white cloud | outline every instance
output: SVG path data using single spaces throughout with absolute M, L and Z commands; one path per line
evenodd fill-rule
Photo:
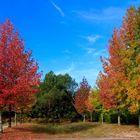
M 51 3 L 54 7 L 60 14 L 63 18 L 65 15 L 62 9 L 52 1 L 51 2 Z
M 94 44 L 100 37 L 101 39 L 101 36 L 97 35 L 89 35 L 84 37 L 90 44 Z
M 75 66 L 73 62 L 70 66 L 65 69 L 57 71 L 56 70 L 56 74 L 62 74 L 71 73 L 75 68 Z
M 92 48 L 85 48 L 87 55 L 95 57 L 100 56 L 105 56 L 107 52 L 106 49 L 96 50 L 98 49 Z
M 98 69 L 90 68 L 83 68 L 75 67 L 74 63 L 72 63 L 68 68 L 60 70 L 55 72 L 57 74 L 65 74 L 67 73 L 71 75 L 72 77 L 73 78 L 79 83 L 82 79 L 84 77 L 86 78 L 91 86 L 94 86 L 96 82 L 98 74 L 99 74 L 99 70 Z
M 63 50 L 62 53 L 67 54 L 71 54 L 71 51 L 67 49 L 65 50 Z
M 106 54 L 106 50 L 104 49 L 101 50 L 93 53 L 93 56 L 101 56 L 105 54 Z
M 86 39 L 87 43 L 86 41 L 86 45 L 82 46 L 84 45 L 80 45 L 82 49 L 84 49 L 85 50 L 87 54 L 89 54 L 93 56 L 97 56 L 103 54 L 101 53 L 105 52 L 104 48 L 103 50 L 99 50 L 99 51 L 96 49 L 92 47 L 95 42 L 96 44 L 96 41 L 100 38 L 102 38 L 102 36 L 98 35 L 89 35 L 87 36 L 79 36 L 81 37 L 85 39 Z
M 106 22 L 111 20 L 115 21 L 113 20 L 117 20 L 121 18 L 122 18 L 125 12 L 125 9 L 123 9 L 119 7 L 108 7 L 108 8 L 100 10 L 93 9 L 89 11 L 73 11 L 77 16 L 83 19 L 88 20 L 94 22 L 104 22 L 104 21 Z
M 94 53 L 96 50 L 95 48 L 86 48 L 87 53 L 90 54 Z

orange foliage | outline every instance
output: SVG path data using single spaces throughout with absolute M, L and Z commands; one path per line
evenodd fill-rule
M 132 103 L 136 100 L 138 103 L 140 100 L 139 90 L 140 84 L 140 72 L 139 63 L 138 65 L 140 58 L 140 50 L 136 49 L 138 44 L 139 44 L 140 46 L 140 42 L 138 43 L 137 38 L 140 32 L 140 29 L 136 29 L 138 21 L 137 22 L 138 17 L 138 13 L 140 14 L 135 8 L 131 7 L 127 10 L 127 14 L 123 21 L 123 22 L 122 26 L 117 30 L 115 28 L 112 37 L 112 39 L 110 40 L 108 49 L 109 53 L 109 57 L 104 60 L 101 57 L 101 62 L 103 63 L 103 67 L 104 71 L 100 73 L 97 83 L 100 89 L 100 95 L 101 101 L 105 108 L 110 108 L 121 109 L 130 105 L 130 111 L 137 110 L 138 108 Z M 140 23 L 140 19 L 139 17 L 139 21 Z

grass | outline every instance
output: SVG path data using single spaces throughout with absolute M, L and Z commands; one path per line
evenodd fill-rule
M 20 125 L 11 129 L 7 129 L 3 135 L 2 134 L 2 138 L 6 138 L 7 136 L 11 137 L 11 134 L 14 138 L 14 136 L 19 137 L 23 136 L 27 138 L 28 137 L 38 138 L 42 138 L 55 137 L 63 138 L 70 137 L 68 138 L 75 137 L 105 137 L 124 138 L 136 138 L 140 139 L 140 130 L 137 126 L 131 125 L 123 125 L 119 126 L 115 124 L 106 124 L 102 125 L 98 123 L 94 123 L 88 122 L 85 123 L 81 122 L 79 123 L 73 123 L 55 124 L 49 124 L 51 123 L 45 124 L 24 124 L 20 126 Z M 12 140 L 11 138 L 10 140 Z
M 40 133 L 55 134 L 72 134 L 82 132 L 80 133 L 84 132 L 89 131 L 87 130 L 92 129 L 98 125 L 96 124 L 93 125 L 92 123 L 76 123 L 60 124 L 54 124 L 48 123 L 50 124 L 35 124 L 29 128 L 34 132 L 36 133 Z

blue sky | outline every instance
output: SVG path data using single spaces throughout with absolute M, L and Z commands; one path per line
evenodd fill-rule
M 60 74 L 68 73 L 79 82 L 85 76 L 92 87 L 96 82 L 97 76 L 100 70 L 102 70 L 102 65 L 100 61 L 100 56 L 106 57 L 108 55 L 107 50 L 108 45 L 108 41 L 111 37 L 113 28 L 121 26 L 122 18 L 125 14 L 126 10 L 129 6 L 136 6 L 140 5 L 140 0 L 88 0 L 11 0 L 5 0 L 7 1 L 0 0 L 0 22 L 4 22 L 8 16 L 9 17 L 17 30 L 19 31 L 21 36 L 24 40 L 26 49 L 31 49 L 33 52 L 33 57 L 39 62 L 40 71 L 43 70 L 43 78 L 46 73 L 52 70 L 57 74 L 62 73 Z

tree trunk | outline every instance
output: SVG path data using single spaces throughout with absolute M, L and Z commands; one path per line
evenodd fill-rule
M 118 114 L 118 125 L 120 125 L 120 114 Z
M 93 118 L 92 117 L 92 112 L 90 112 L 90 117 L 92 123 Z
M 138 116 L 139 126 L 140 129 L 140 113 Z
M 2 112 L 0 110 L 0 133 L 4 132 L 3 131 L 2 122 Z
M 17 126 L 17 113 L 15 111 L 15 126 Z
M 21 109 L 20 114 L 20 123 L 21 125 L 24 121 L 23 113 L 23 109 Z
M 11 114 L 12 108 L 10 104 L 9 107 L 9 123 L 8 127 L 11 127 Z
M 101 114 L 101 123 L 103 124 L 104 123 L 103 114 L 102 112 Z
M 85 113 L 83 116 L 83 122 L 85 122 Z

